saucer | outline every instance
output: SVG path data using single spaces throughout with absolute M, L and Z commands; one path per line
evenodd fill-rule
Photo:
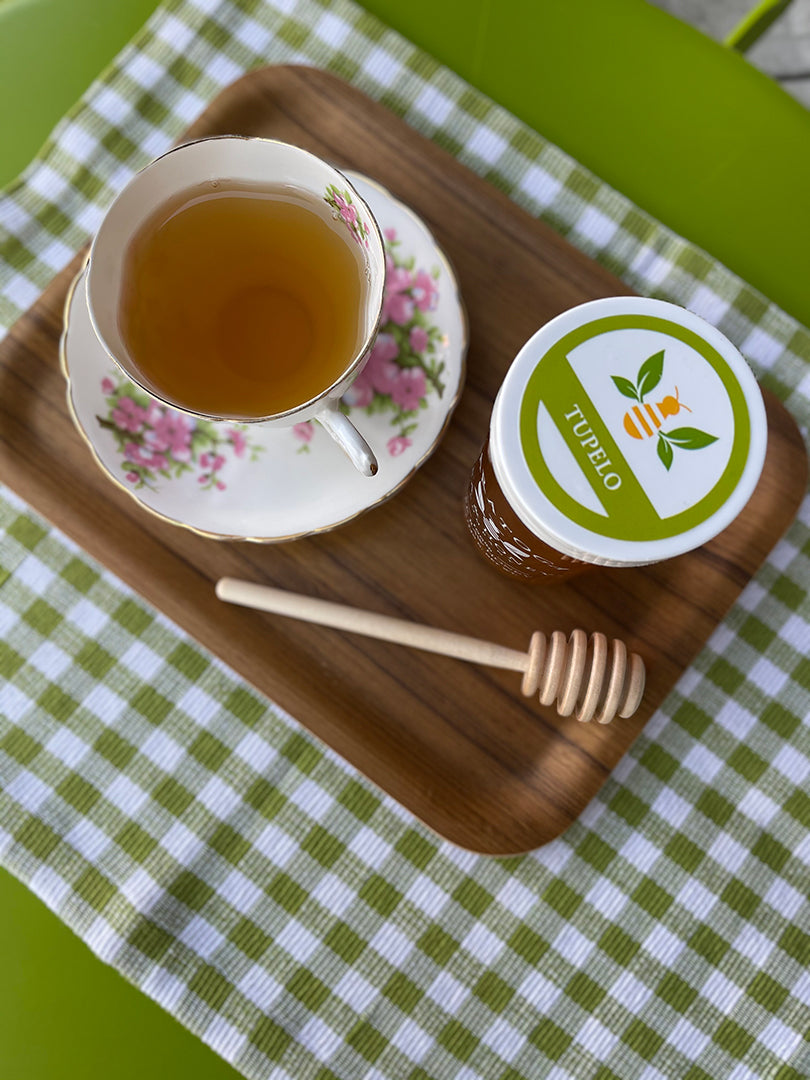
M 86 302 L 86 267 L 76 278 L 67 297 L 60 354 L 72 419 L 103 471 L 146 510 L 171 523 L 212 538 L 275 543 L 333 529 L 392 497 L 436 449 L 462 391 L 468 337 L 467 320 L 454 271 L 423 221 L 385 189 L 363 175 L 345 173 L 374 212 L 385 237 L 388 269 L 381 327 L 366 366 L 342 400 L 352 420 L 377 454 L 380 470 L 372 479 L 359 474 L 327 433 L 311 420 L 285 429 L 200 420 L 162 406 L 124 376 L 95 337 Z

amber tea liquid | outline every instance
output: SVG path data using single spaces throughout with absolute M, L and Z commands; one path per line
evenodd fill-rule
M 119 326 L 124 344 L 145 385 L 183 409 L 216 416 L 251 419 L 282 413 L 319 396 L 342 376 L 362 345 L 361 321 L 365 270 L 361 252 L 342 223 L 333 221 L 328 204 L 309 194 L 289 188 L 267 188 L 214 180 L 181 193 L 154 212 L 134 235 L 125 259 Z

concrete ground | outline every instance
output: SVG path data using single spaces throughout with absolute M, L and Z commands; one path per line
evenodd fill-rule
M 746 54 L 750 62 L 780 82 L 786 90 L 810 108 L 810 0 L 794 0 L 791 5 Z M 757 0 L 649 0 L 655 5 L 686 21 L 717 40 L 722 40 L 757 4 Z

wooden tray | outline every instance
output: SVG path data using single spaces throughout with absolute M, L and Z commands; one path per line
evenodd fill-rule
M 225 90 L 187 134 L 190 138 L 217 133 L 262 134 L 293 142 L 378 179 L 425 218 L 455 264 L 472 323 L 468 384 L 439 450 L 395 499 L 332 534 L 268 547 L 208 540 L 156 520 L 101 473 L 68 417 L 57 354 L 65 294 L 81 257 L 56 280 L 0 345 L 0 478 L 87 550 L 441 835 L 478 853 L 513 854 L 537 847 L 561 833 L 584 808 L 791 521 L 805 490 L 807 458 L 797 427 L 785 409 L 766 393 L 771 439 L 762 481 L 744 513 L 720 537 L 699 551 L 647 569 L 595 571 L 565 585 L 530 588 L 504 578 L 477 555 L 465 530 L 460 506 L 470 473 L 487 431 L 492 401 L 511 359 L 529 335 L 557 312 L 590 298 L 627 293 L 624 285 L 383 108 L 331 75 L 306 67 L 280 67 L 255 71 Z M 525 648 L 534 629 L 567 631 L 578 625 L 622 637 L 648 662 L 646 702 L 634 718 L 604 727 L 563 720 L 520 696 L 517 677 L 220 604 L 211 585 L 222 574 L 270 583 Z

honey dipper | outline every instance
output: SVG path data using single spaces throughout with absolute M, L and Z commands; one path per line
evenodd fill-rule
M 224 601 L 432 652 L 479 664 L 523 672 L 521 691 L 527 697 L 539 692 L 539 704 L 547 706 L 554 702 L 561 717 L 575 714 L 578 720 L 608 723 L 617 715 L 623 718 L 631 716 L 641 703 L 645 682 L 645 667 L 638 654 L 630 654 L 622 641 L 615 639 L 610 646 L 604 634 L 594 632 L 589 639 L 582 629 L 575 629 L 567 640 L 564 633 L 555 630 L 549 639 L 539 630 L 533 634 L 526 652 L 455 633 L 279 589 L 223 577 L 216 585 L 216 595 Z

